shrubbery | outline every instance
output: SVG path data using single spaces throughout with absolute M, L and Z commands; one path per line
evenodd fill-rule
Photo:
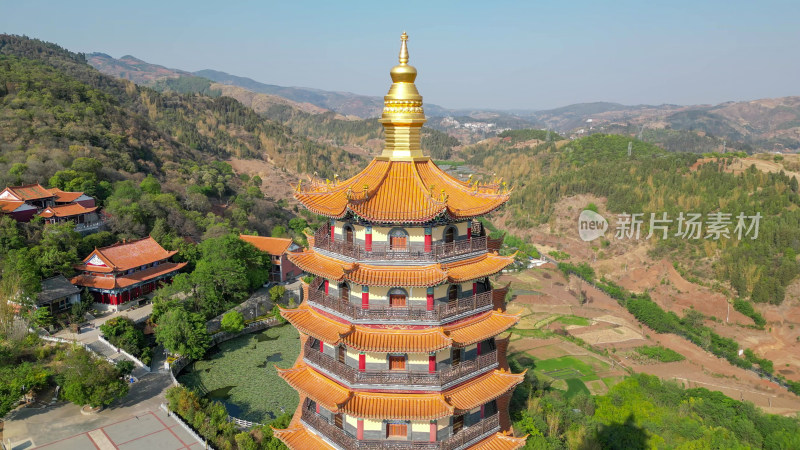
M 670 362 L 681 361 L 685 359 L 685 357 L 679 353 L 671 349 L 659 346 L 643 346 L 635 348 L 636 352 L 646 357 L 662 362 Z
M 766 321 L 761 314 L 756 311 L 753 307 L 751 303 L 745 300 L 736 298 L 738 299 L 734 299 L 733 304 L 735 310 L 753 319 L 755 325 L 760 328 L 763 328 L 766 323 Z
M 279 429 L 288 427 L 292 415 L 284 414 L 267 425 L 255 426 L 246 432 L 238 430 L 236 426 L 227 420 L 228 414 L 223 404 L 203 398 L 193 391 L 183 386 L 176 386 L 167 390 L 166 396 L 170 410 L 179 414 L 184 420 L 218 449 L 259 450 L 273 450 L 286 449 L 283 443 L 273 436 L 272 427 Z

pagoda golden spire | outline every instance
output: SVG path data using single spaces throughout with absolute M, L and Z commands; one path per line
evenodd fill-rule
M 393 83 L 384 99 L 384 106 L 380 122 L 384 125 L 386 138 L 384 150 L 381 156 L 393 160 L 413 160 L 419 158 L 424 158 L 421 148 L 420 131 L 422 126 L 426 121 L 422 104 L 422 97 L 414 84 L 417 74 L 417 69 L 408 64 L 409 56 L 407 43 L 408 35 L 404 32 L 401 36 L 401 46 L 399 56 L 399 64 L 393 67 L 390 72 Z

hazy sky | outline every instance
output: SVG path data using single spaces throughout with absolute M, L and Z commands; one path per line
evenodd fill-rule
M 408 31 L 411 63 L 419 69 L 417 84 L 426 102 L 453 108 L 467 107 L 541 109 L 581 102 L 611 101 L 629 104 L 648 103 L 700 104 L 800 94 L 800 2 L 794 1 L 547 1 L 424 1 L 372 2 L 250 1 L 74 1 L 0 0 L 0 32 L 22 34 L 54 42 L 74 51 L 107 53 L 115 57 L 130 54 L 146 61 L 184 70 L 214 69 L 272 84 L 302 86 L 383 96 L 390 85 L 388 70 L 396 63 L 401 31 Z

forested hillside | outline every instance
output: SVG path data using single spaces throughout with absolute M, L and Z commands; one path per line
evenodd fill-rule
M 3 275 L 0 291 L 4 299 L 38 291 L 38 279 L 60 273 L 71 274 L 72 266 L 95 247 L 150 234 L 168 249 L 181 249 L 181 257 L 190 261 L 196 258 L 192 241 L 215 239 L 241 232 L 284 235 L 290 232 L 300 236 L 307 221 L 298 218 L 290 228 L 291 213 L 263 194 L 261 177 L 237 176 L 225 160 L 231 157 L 263 159 L 286 171 L 317 172 L 323 177 L 357 168 L 361 158 L 299 136 L 286 126 L 264 118 L 230 98 L 157 91 L 103 75 L 86 64 L 84 56 L 41 41 L 3 34 L 0 38 L 0 185 L 39 183 L 45 186 L 82 191 L 96 198 L 106 217 L 107 231 L 81 237 L 69 225 L 45 226 L 40 219 L 22 225 L 5 216 L 0 223 L 0 257 Z
M 659 147 L 624 136 L 597 134 L 580 140 L 518 148 L 504 142 L 471 146 L 462 152 L 469 162 L 503 177 L 516 187 L 508 204 L 513 226 L 522 229 L 550 221 L 554 206 L 560 199 L 578 194 L 592 194 L 607 198 L 607 207 L 614 214 L 641 212 L 648 219 L 651 213 L 667 213 L 673 220 L 681 212 L 706 214 L 716 212 L 729 213 L 734 217 L 742 212 L 749 216 L 760 211 L 761 217 L 758 239 L 737 239 L 735 235 L 717 240 L 675 238 L 655 241 L 654 255 L 669 255 L 678 265 L 687 267 L 690 278 L 730 285 L 733 295 L 748 297 L 757 302 L 782 303 L 785 288 L 800 272 L 796 257 L 800 247 L 800 199 L 797 180 L 782 173 L 765 173 L 754 168 L 735 174 L 726 169 L 743 154 L 728 154 L 724 157 L 712 158 L 693 168 L 701 155 L 669 152 Z M 649 223 L 646 219 L 641 234 L 646 236 Z M 633 142 L 631 156 L 627 152 L 628 142 Z

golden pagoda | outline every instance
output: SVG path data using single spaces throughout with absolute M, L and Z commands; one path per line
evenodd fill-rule
M 305 288 L 304 302 L 297 308 L 281 310 L 281 314 L 301 332 L 302 353 L 293 367 L 278 372 L 300 394 L 301 402 L 289 428 L 274 432 L 290 449 L 518 449 L 526 440 L 511 435 L 508 405 L 512 389 L 522 381 L 524 374 L 511 374 L 505 358 L 508 340 L 495 338 L 519 321 L 519 317 L 505 312 L 505 288 L 493 288 L 489 278 L 514 261 L 497 253 L 502 241 L 490 239 L 476 218 L 506 203 L 510 192 L 501 184 L 464 183 L 448 175 L 421 152 L 420 130 L 425 120 L 422 99 L 414 83 L 418 71 L 408 64 L 407 34 L 402 34 L 399 64 L 391 69 L 392 85 L 386 97 L 381 119 L 386 135 L 385 149 L 362 172 L 344 182 L 313 181 L 298 185 L 295 196 L 307 209 L 331 219 L 309 239 L 309 250 L 288 255 L 294 264 L 317 278 Z

